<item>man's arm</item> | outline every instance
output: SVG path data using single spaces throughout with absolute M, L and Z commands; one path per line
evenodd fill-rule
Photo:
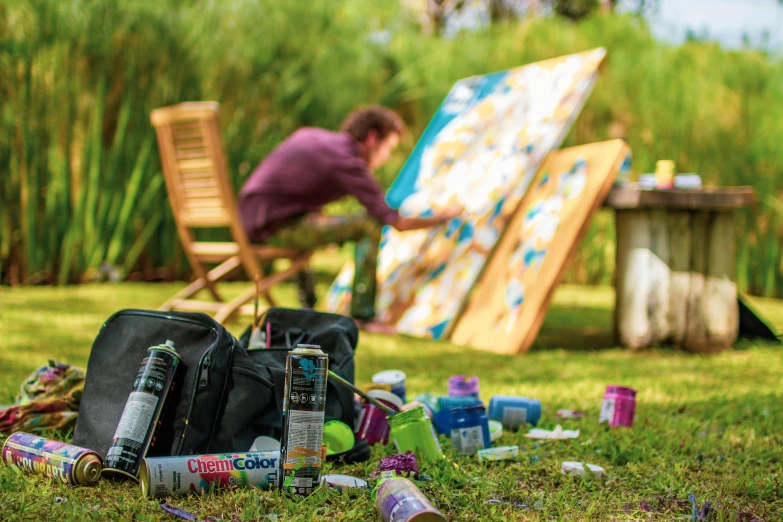
M 404 217 L 400 216 L 396 221 L 389 224 L 399 231 L 413 230 L 427 228 L 443 224 L 460 215 L 463 213 L 463 209 L 459 207 L 454 206 L 445 209 L 436 216 L 426 217 Z

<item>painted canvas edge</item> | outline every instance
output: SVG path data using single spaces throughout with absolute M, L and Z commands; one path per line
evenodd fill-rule
M 476 276 L 472 284 L 471 289 L 463 301 L 458 311 L 450 321 L 442 336 L 435 339 L 450 339 L 452 334 L 468 305 L 470 299 L 470 295 L 480 281 L 498 247 L 501 243 L 509 224 L 498 238 L 481 270 Z M 575 108 L 568 120 L 565 124 L 553 147 L 549 153 L 556 152 L 560 149 L 578 116 L 580 115 L 589 98 L 592 93 L 598 78 L 598 71 L 592 75 L 584 97 L 579 100 L 579 106 Z M 544 157 L 536 168 L 536 172 L 531 179 L 532 181 L 538 174 L 538 170 L 543 166 L 547 159 L 548 155 Z M 524 197 L 527 193 L 527 190 L 520 199 L 517 206 L 511 216 L 515 215 L 524 201 Z M 605 54 L 598 66 L 605 60 L 606 56 Z
M 611 189 L 613 181 L 629 150 L 628 145 L 621 140 L 609 140 L 605 141 L 586 144 L 553 151 L 543 160 L 533 179 L 537 179 L 543 168 L 547 166 L 551 155 L 591 145 L 617 143 L 617 156 L 610 166 L 610 175 L 606 177 L 586 215 L 585 219 L 579 228 L 572 244 L 564 257 L 564 261 L 553 278 L 551 284 L 544 290 L 540 307 L 530 325 L 529 329 L 515 348 L 505 348 L 513 345 L 497 345 L 493 348 L 474 346 L 468 342 L 457 339 L 451 339 L 454 343 L 481 351 L 506 355 L 515 355 L 527 352 L 532 345 L 544 321 L 554 293 L 588 230 L 593 217 L 602 204 Z M 499 239 L 492 256 L 488 259 L 481 276 L 477 279 L 470 296 L 465 302 L 464 313 L 469 307 L 475 289 L 484 283 L 483 279 L 486 275 L 486 270 L 490 265 L 508 230 L 507 228 L 503 236 Z M 509 222 L 511 224 L 529 196 L 525 193 L 514 215 Z M 455 323 L 455 329 L 463 318 L 462 314 Z
M 587 217 L 580 228 L 561 268 L 546 293 L 539 311 L 530 327 L 527 334 L 513 354 L 523 354 L 529 351 L 542 326 L 549 308 L 556 289 L 560 284 L 569 266 L 573 260 L 590 226 L 592 220 L 611 190 L 614 180 L 630 148 L 625 144 L 610 170 L 614 174 L 607 177 L 588 213 Z

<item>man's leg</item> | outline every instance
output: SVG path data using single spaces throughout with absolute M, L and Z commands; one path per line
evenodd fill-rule
M 266 242 L 271 245 L 306 250 L 331 244 L 342 244 L 348 241 L 356 242 L 354 256 L 356 269 L 354 279 L 354 287 L 351 305 L 351 317 L 363 320 L 371 319 L 375 314 L 374 306 L 376 287 L 376 270 L 378 249 L 380 241 L 382 226 L 364 213 L 345 216 L 325 216 L 313 213 L 305 216 L 281 228 Z

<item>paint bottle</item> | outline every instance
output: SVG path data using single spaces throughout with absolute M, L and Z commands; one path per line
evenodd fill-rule
M 392 476 L 379 481 L 373 493 L 376 508 L 379 512 L 384 522 L 447 522 L 445 516 L 436 508 L 432 504 L 410 479 L 397 476 Z
M 487 414 L 483 405 L 467 406 L 446 411 L 444 427 L 448 427 L 448 433 L 455 449 L 464 454 L 472 454 L 481 449 L 491 447 L 491 441 Z
M 388 444 L 390 431 L 390 426 L 385 413 L 379 408 L 369 402 L 365 402 L 362 408 L 355 433 L 355 437 L 357 441 L 366 440 L 369 445 L 374 445 L 379 443 Z M 395 411 L 399 412 L 403 406 L 403 404 L 399 397 L 393 393 L 380 390 L 372 390 L 367 394 L 371 397 L 378 400 Z
M 175 350 L 173 341 L 167 340 L 165 344 L 149 347 L 140 367 L 114 435 L 112 445 L 108 450 L 105 465 L 102 471 L 104 477 L 112 479 L 130 479 L 138 481 L 137 475 L 143 459 L 152 445 L 168 398 L 175 384 L 175 378 L 180 361 L 179 355 Z
M 475 405 L 483 402 L 471 396 L 457 397 L 443 396 L 438 398 L 437 405 L 438 411 L 445 409 L 448 409 L 456 407 L 461 407 Z
M 423 408 L 419 406 L 411 410 L 396 414 L 388 419 L 391 430 L 391 438 L 396 447 L 398 453 L 413 452 L 424 458 L 433 460 L 443 457 L 443 453 L 432 425 Z
M 23 432 L 17 432 L 8 437 L 2 448 L 2 460 L 11 466 L 15 466 L 20 469 L 51 477 L 63 483 L 76 486 L 83 485 L 90 485 L 96 483 L 100 478 L 102 463 L 98 454 L 94 451 Z
M 242 452 L 207 455 L 189 455 L 147 458 L 143 459 L 139 472 L 139 479 L 143 497 L 148 498 L 161 498 L 187 495 L 191 493 L 205 493 L 217 488 L 229 488 L 246 487 L 267 488 L 274 487 L 277 483 L 277 473 L 279 465 L 280 451 Z
M 439 409 L 434 417 L 433 422 L 438 433 L 445 435 L 449 437 L 454 426 L 453 415 L 453 411 L 463 408 L 479 405 L 484 405 L 481 401 L 471 396 L 464 397 L 439 397 L 438 402 Z
M 286 371 L 284 384 L 283 423 L 280 458 L 280 471 L 278 478 L 280 488 L 293 494 L 308 495 L 319 485 L 321 468 L 325 452 L 322 443 L 325 413 L 328 367 L 328 355 L 321 350 L 320 346 L 299 344 L 293 351 L 289 352 L 286 361 Z
M 403 404 L 406 402 L 406 374 L 399 370 L 388 370 L 374 374 L 371 381 L 375 384 L 391 385 L 391 392 L 398 396 L 402 400 Z
M 435 414 L 438 410 L 438 405 L 437 398 L 433 394 L 429 393 L 424 393 L 418 395 L 407 405 L 414 404 L 423 406 L 428 415 L 428 417 L 432 420 Z M 403 409 L 409 409 L 408 407 Z
M 614 427 L 618 426 L 629 427 L 633 425 L 635 414 L 636 398 L 636 390 L 632 388 L 616 385 L 611 385 L 606 387 L 600 415 L 599 422 L 608 421 L 610 427 Z
M 463 375 L 457 375 L 449 378 L 448 381 L 448 395 L 452 397 L 461 397 L 470 396 L 479 399 L 479 379 L 477 376 L 467 377 Z
M 527 423 L 535 426 L 540 419 L 541 415 L 541 404 L 539 400 L 524 397 L 495 395 L 490 399 L 489 410 L 489 418 L 501 422 L 505 428 L 513 430 L 523 426 Z

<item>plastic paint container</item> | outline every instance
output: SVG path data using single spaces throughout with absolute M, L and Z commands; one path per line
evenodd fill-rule
M 481 401 L 470 396 L 464 397 L 439 397 L 438 402 L 439 408 L 433 420 L 437 432 L 450 437 L 451 431 L 453 427 L 453 411 L 463 408 L 474 406 L 483 405 Z
M 457 407 L 462 407 L 480 404 L 483 402 L 471 396 L 456 397 L 442 396 L 437 399 L 437 407 L 438 411 L 445 409 L 449 409 Z
M 518 457 L 519 451 L 518 446 L 503 446 L 501 447 L 495 447 L 482 449 L 477 452 L 478 460 L 482 462 L 489 461 L 509 460 Z
M 493 420 L 489 420 L 488 425 L 489 425 L 490 437 L 491 442 L 495 442 L 497 440 L 502 436 L 503 432 L 503 426 L 500 422 Z
M 388 444 L 389 440 L 390 428 L 386 413 L 367 401 L 363 406 L 359 417 L 355 434 L 356 440 L 366 440 L 369 445 L 374 445 L 379 443 Z M 380 390 L 371 390 L 368 395 L 396 411 L 400 411 L 403 405 L 399 397 L 393 393 Z
M 581 476 L 586 476 L 587 472 L 583 463 L 568 461 L 562 463 L 561 470 L 562 474 L 572 473 Z M 587 464 L 587 466 L 597 478 L 602 478 L 605 471 L 603 467 L 591 464 Z
M 375 384 L 385 384 L 391 386 L 391 392 L 398 396 L 404 404 L 406 401 L 406 389 L 405 384 L 406 378 L 406 374 L 399 370 L 388 370 L 374 374 L 371 381 Z
M 457 375 L 449 378 L 448 381 L 448 395 L 452 397 L 460 397 L 471 396 L 478 399 L 480 395 L 479 390 L 479 379 L 477 376 L 467 377 L 463 375 Z
M 608 421 L 609 426 L 616 427 L 616 426 L 631 427 L 634 423 L 636 400 L 636 390 L 632 388 L 616 385 L 609 385 L 606 389 L 603 399 L 599 422 Z
M 436 415 L 439 431 L 451 439 L 453 447 L 464 454 L 474 453 L 478 450 L 491 446 L 491 439 L 488 418 L 482 404 L 441 410 Z
M 337 420 L 332 420 L 324 423 L 323 436 L 323 442 L 327 447 L 326 455 L 330 455 L 342 453 L 351 449 L 355 443 L 355 437 L 353 432 L 347 424 Z
M 329 487 L 333 487 L 339 490 L 354 488 L 360 488 L 364 489 L 368 488 L 368 482 L 353 476 L 337 474 L 328 474 L 322 476 L 320 482 L 323 486 L 323 483 Z
M 433 394 L 429 393 L 420 394 L 413 398 L 412 402 L 417 402 L 423 405 L 431 420 L 438 411 L 438 400 Z
M 447 520 L 417 487 L 413 482 L 406 478 L 394 476 L 381 481 L 374 491 L 375 505 L 384 522 L 446 522 Z
M 489 406 L 489 417 L 494 420 L 501 422 L 506 429 L 517 429 L 527 423 L 532 424 L 534 427 L 540 419 L 541 415 L 541 404 L 539 400 L 524 397 L 495 395 L 491 398 Z
M 399 413 L 389 417 L 389 424 L 391 428 L 391 438 L 395 445 L 398 453 L 403 453 L 410 451 L 426 459 L 438 459 L 443 457 L 443 453 L 432 425 L 423 408 L 419 406 L 409 411 Z

